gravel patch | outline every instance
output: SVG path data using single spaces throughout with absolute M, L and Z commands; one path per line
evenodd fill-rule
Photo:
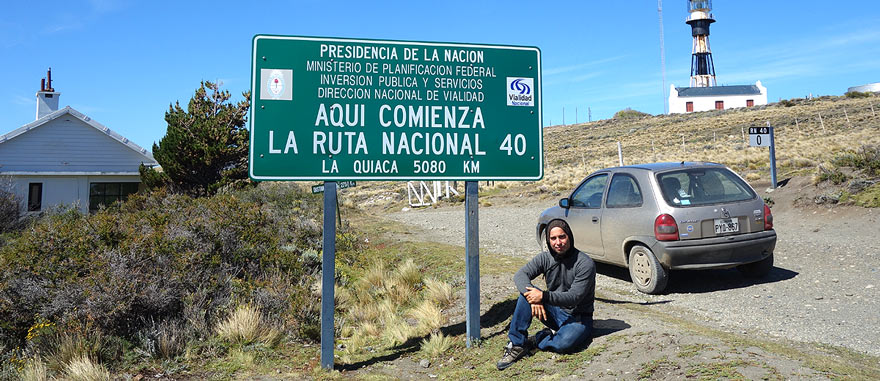
M 793 209 L 774 211 L 775 225 L 779 238 L 775 253 L 775 267 L 765 279 L 745 279 L 735 269 L 673 272 L 666 294 L 653 296 L 638 293 L 630 282 L 626 270 L 609 266 L 599 266 L 597 288 L 633 301 L 667 301 L 656 306 L 686 311 L 700 320 L 714 322 L 723 329 L 740 333 L 752 332 L 802 341 L 839 345 L 874 355 L 880 355 L 880 303 L 877 292 L 880 287 L 880 241 L 879 236 L 880 211 L 860 208 L 844 208 L 805 210 Z M 535 255 L 538 249 L 535 233 L 535 222 L 540 212 L 551 205 L 551 200 L 511 206 L 499 205 L 480 208 L 480 248 L 487 251 L 527 259 Z M 418 239 L 463 246 L 465 241 L 465 214 L 463 205 L 434 208 L 414 209 L 388 214 L 389 218 L 419 228 L 423 233 Z

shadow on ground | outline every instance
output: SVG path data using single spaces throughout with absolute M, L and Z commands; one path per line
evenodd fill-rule
M 743 276 L 737 269 L 711 270 L 698 270 L 673 271 L 665 293 L 669 294 L 674 293 L 693 294 L 704 293 L 748 287 L 756 285 L 786 281 L 794 278 L 800 273 L 779 267 L 773 267 L 766 276 L 759 278 L 751 278 Z
M 594 320 L 593 325 L 592 338 L 596 338 L 600 337 L 631 328 L 631 325 L 622 320 L 616 319 L 604 319 L 600 320 Z
M 751 278 L 743 276 L 736 268 L 728 269 L 704 270 L 677 270 L 670 272 L 669 284 L 663 294 L 672 294 L 679 293 L 688 294 L 705 293 L 747 287 L 762 284 L 785 281 L 795 278 L 799 273 L 779 267 L 773 267 L 767 275 L 761 278 Z M 596 263 L 597 273 L 612 278 L 627 282 L 631 282 L 628 269 L 603 263 Z

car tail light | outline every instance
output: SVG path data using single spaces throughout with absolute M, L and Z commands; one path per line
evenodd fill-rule
M 654 227 L 656 239 L 660 241 L 670 241 L 679 240 L 677 225 L 674 218 L 668 214 L 661 214 L 655 220 Z
M 772 230 L 773 228 L 773 217 L 770 209 L 768 205 L 764 204 L 763 208 L 764 212 L 764 230 Z

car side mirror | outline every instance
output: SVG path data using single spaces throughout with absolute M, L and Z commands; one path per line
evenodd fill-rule
M 568 209 L 570 206 L 570 201 L 568 198 L 564 198 L 559 200 L 559 206 L 565 209 Z

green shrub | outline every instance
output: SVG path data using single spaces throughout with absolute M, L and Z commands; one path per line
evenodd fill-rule
M 880 146 L 865 145 L 856 150 L 848 150 L 836 155 L 832 162 L 835 166 L 850 167 L 864 171 L 869 176 L 880 176 Z
M 628 108 L 619 111 L 614 114 L 613 119 L 632 119 L 641 118 L 646 116 L 650 116 L 650 114 L 634 110 L 628 107 Z
M 181 353 L 187 341 L 212 336 L 214 327 L 231 307 L 248 300 L 261 310 L 270 322 L 291 333 L 310 333 L 318 320 L 311 316 L 318 299 L 307 290 L 321 261 L 304 262 L 305 254 L 319 252 L 321 243 L 320 198 L 295 186 L 266 184 L 251 189 L 223 192 L 212 197 L 199 198 L 158 192 L 133 195 L 126 201 L 88 216 L 72 209 L 50 213 L 34 221 L 29 228 L 0 243 L 0 348 L 30 348 L 37 352 L 38 343 L 26 336 L 35 325 L 47 321 L 56 325 L 59 332 L 90 332 L 123 339 L 137 346 L 150 357 L 173 358 Z
M 866 98 L 874 96 L 875 95 L 871 92 L 865 92 L 852 91 L 845 93 L 845 97 L 848 98 L 858 99 L 859 98 Z
M 780 100 L 778 103 L 783 106 L 786 107 L 791 107 L 796 105 L 797 104 L 794 100 L 790 100 L 784 99 L 785 100 Z
M 837 185 L 841 184 L 845 182 L 849 179 L 847 175 L 837 169 L 833 169 L 829 170 L 822 170 L 819 175 L 819 181 L 822 182 L 826 181 L 830 181 L 834 184 Z

